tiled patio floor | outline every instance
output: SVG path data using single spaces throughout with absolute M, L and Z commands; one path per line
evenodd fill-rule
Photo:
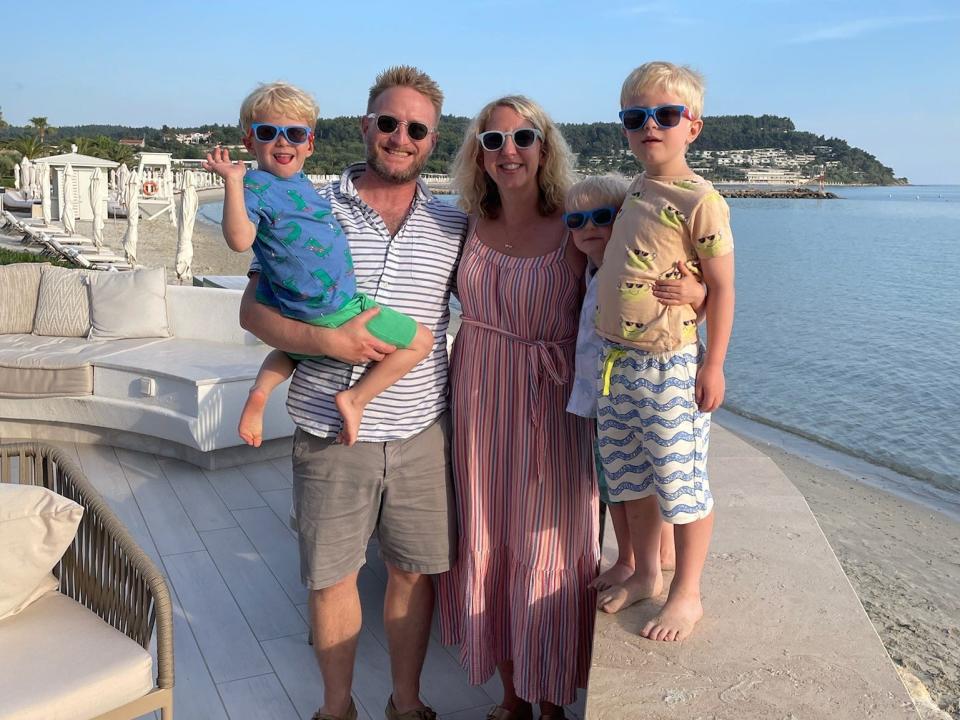
M 76 457 L 85 473 L 120 516 L 142 547 L 166 573 L 175 604 L 175 716 L 177 720 L 293 720 L 310 717 L 321 701 L 322 683 L 311 648 L 307 643 L 307 593 L 300 583 L 297 543 L 286 521 L 291 504 L 291 475 L 289 459 L 265 461 L 230 469 L 206 471 L 179 461 L 113 447 L 57 443 Z M 390 691 L 389 661 L 382 617 L 386 571 L 372 540 L 367 561 L 359 576 L 363 618 L 353 692 L 361 719 L 380 720 Z M 481 720 L 500 693 L 499 680 L 493 679 L 483 686 L 470 686 L 456 659 L 456 649 L 441 646 L 433 632 L 422 680 L 422 698 L 446 720 Z M 567 717 L 582 718 L 583 692 L 577 706 L 568 709 Z

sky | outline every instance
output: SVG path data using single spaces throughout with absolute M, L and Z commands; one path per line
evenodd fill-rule
M 431 74 L 445 92 L 444 113 L 472 116 L 490 99 L 517 92 L 533 97 L 558 122 L 617 121 L 620 84 L 633 67 L 653 59 L 694 66 L 707 77 L 706 122 L 711 114 L 771 114 L 790 117 L 798 129 L 845 139 L 918 184 L 960 184 L 960 3 L 956 0 L 804 0 L 687 0 L 683 3 L 610 0 L 600 2 L 529 0 L 428 0 L 341 2 L 203 2 L 174 0 L 113 2 L 48 0 L 42 4 L 4 1 L 0 16 L 5 48 L 0 84 L 0 109 L 8 122 L 20 126 L 35 116 L 46 116 L 52 126 L 94 123 L 186 127 L 209 123 L 236 123 L 240 102 L 257 83 L 281 79 L 301 86 L 317 97 L 323 117 L 362 114 L 368 89 L 378 72 L 393 64 L 413 64 Z

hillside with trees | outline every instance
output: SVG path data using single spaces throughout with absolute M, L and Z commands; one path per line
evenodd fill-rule
M 826 182 L 850 182 L 887 185 L 906 182 L 871 154 L 842 140 L 797 130 L 790 118 L 762 115 L 707 116 L 703 132 L 692 148 L 691 160 L 710 178 L 716 180 L 736 180 L 742 177 L 743 169 L 722 165 L 703 151 L 727 151 L 766 148 L 781 150 L 788 155 L 804 157 L 805 166 L 799 169 L 811 178 L 825 168 Z M 68 150 L 71 143 L 78 145 L 83 153 L 129 163 L 137 149 L 118 144 L 120 139 L 143 139 L 146 149 L 171 152 L 175 158 L 202 158 L 208 147 L 217 144 L 236 147 L 238 157 L 250 157 L 239 148 L 243 137 L 237 126 L 211 124 L 190 128 L 157 128 L 110 125 L 52 126 L 46 117 L 35 117 L 26 127 L 16 127 L 0 122 L 0 146 L 8 149 L 2 155 L 9 158 L 17 152 L 33 157 Z M 638 165 L 631 155 L 619 123 L 597 123 L 560 124 L 561 130 L 578 158 L 578 170 L 591 173 L 617 170 L 629 175 L 637 172 Z M 362 160 L 364 156 L 357 116 L 319 119 L 316 127 L 317 149 L 304 167 L 308 173 L 337 174 L 349 163 Z M 427 166 L 428 172 L 446 172 L 460 145 L 470 119 L 463 117 L 446 115 L 441 118 L 437 147 Z M 188 132 L 210 133 L 204 145 L 181 144 L 175 137 Z

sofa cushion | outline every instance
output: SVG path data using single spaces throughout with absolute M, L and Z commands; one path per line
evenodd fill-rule
M 164 268 L 152 268 L 120 273 L 102 272 L 90 277 L 90 318 L 91 324 L 90 337 L 102 339 L 156 337 L 168 337 L 170 333 L 167 320 L 166 297 L 166 284 Z
M 52 266 L 43 266 L 33 330 L 35 335 L 67 337 L 86 337 L 90 329 L 88 278 L 94 271 L 69 269 Z
M 19 263 L 0 267 L 0 334 L 32 332 L 38 297 L 42 268 L 48 264 L 34 263 Z
M 42 486 L 0 483 L 0 578 L 4 579 L 0 587 L 0 620 L 22 610 L 30 598 L 36 598 L 39 585 L 44 585 L 44 592 L 50 589 L 48 576 L 74 538 L 83 512 L 80 505 Z
M 0 675 L 0 716 L 6 720 L 45 720 L 95 717 L 147 694 L 153 687 L 151 655 L 138 644 L 106 623 L 86 608 L 58 592 L 53 592 L 39 599 L 17 615 L 0 621 L 0 657 L 9 659 Z
M 105 341 L 91 341 L 83 338 L 61 337 L 39 337 L 35 335 L 0 335 L 0 397 L 46 397 L 91 395 L 94 389 L 94 372 L 92 364 L 99 359 L 149 344 L 172 340 L 140 339 Z

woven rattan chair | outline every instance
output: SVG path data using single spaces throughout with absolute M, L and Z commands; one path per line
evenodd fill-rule
M 0 482 L 41 485 L 80 504 L 85 509 L 76 537 L 54 572 L 60 579 L 59 591 L 87 608 L 109 624 L 149 651 L 154 628 L 157 632 L 156 681 L 152 690 L 142 697 L 98 716 L 95 720 L 128 720 L 159 709 L 163 720 L 172 720 L 174 675 L 172 626 L 173 614 L 169 592 L 161 572 L 137 544 L 116 515 L 89 482 L 75 462 L 58 449 L 48 446 L 29 444 L 0 445 Z M 50 677 L 50 684 L 56 683 L 57 677 Z

